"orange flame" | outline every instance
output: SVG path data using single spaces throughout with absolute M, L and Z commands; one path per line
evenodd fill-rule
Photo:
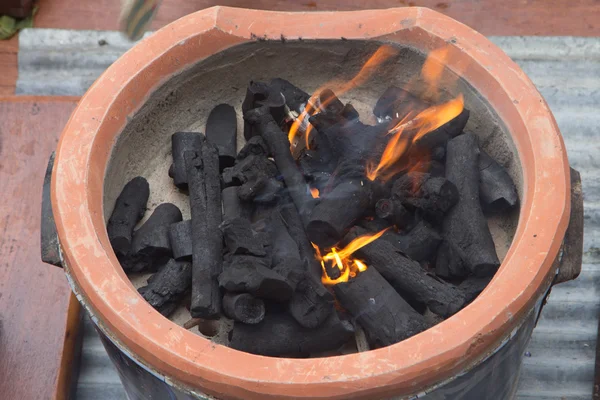
M 390 227 L 389 227 L 375 234 L 366 234 L 358 237 L 351 241 L 348 245 L 341 249 L 336 247 L 332 248 L 330 252 L 322 256 L 318 247 L 312 244 L 316 251 L 316 257 L 321 263 L 323 272 L 322 277 L 322 283 L 326 285 L 334 285 L 343 282 L 347 282 L 349 278 L 354 277 L 359 273 L 367 270 L 367 265 L 357 259 L 351 257 L 354 252 L 380 238 Z M 340 276 L 335 279 L 330 278 L 325 267 L 325 262 L 329 262 L 338 268 L 341 272 Z
M 333 98 L 320 102 L 319 95 L 324 89 L 329 88 L 339 96 L 365 83 L 376 72 L 380 65 L 393 56 L 398 54 L 398 49 L 388 45 L 381 45 L 365 63 L 355 77 L 346 82 L 340 81 L 332 81 L 319 87 L 313 94 L 308 101 L 304 111 L 296 119 L 289 130 L 288 137 L 291 146 L 293 147 L 297 136 L 301 134 L 300 128 L 306 126 L 305 131 L 305 142 L 306 148 L 310 148 L 309 144 L 310 140 L 310 132 L 313 127 L 305 120 L 316 113 L 323 110 Z
M 367 178 L 371 180 L 378 178 L 384 181 L 405 169 L 406 165 L 396 164 L 405 153 L 409 146 L 417 141 L 428 133 L 433 131 L 458 116 L 462 111 L 464 107 L 464 99 L 461 93 L 457 97 L 445 103 L 427 108 L 412 119 L 406 122 L 410 115 L 406 117 L 387 132 L 394 135 L 389 141 L 377 166 L 372 163 L 367 163 Z M 410 130 L 410 136 L 404 133 Z
M 311 196 L 314 198 L 319 198 L 319 194 L 320 194 L 319 190 L 316 188 L 310 188 Z
M 426 82 L 427 86 L 424 96 L 435 101 L 439 100 L 439 90 L 442 77 L 448 57 L 449 46 L 444 46 L 430 52 L 421 70 L 421 77 Z

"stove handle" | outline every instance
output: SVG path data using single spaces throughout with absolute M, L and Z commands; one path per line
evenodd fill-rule
M 51 179 L 55 156 L 55 152 L 52 152 L 49 159 L 44 179 L 43 186 L 41 210 L 41 224 L 40 228 L 41 236 L 41 258 L 43 262 L 57 266 L 62 268 L 62 260 L 59 247 L 58 238 L 52 207 L 50 195 L 51 189 Z
M 558 273 L 553 284 L 569 281 L 577 278 L 581 272 L 583 252 L 583 234 L 584 218 L 583 195 L 580 173 L 576 170 L 570 167 L 571 191 L 571 208 L 569 224 L 567 228 L 559 256 L 557 259 L 559 266 Z

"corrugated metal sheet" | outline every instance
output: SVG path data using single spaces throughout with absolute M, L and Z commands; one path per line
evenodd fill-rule
M 549 103 L 563 134 L 572 166 L 581 172 L 585 202 L 585 218 L 584 263 L 582 273 L 576 281 L 558 285 L 553 290 L 529 345 L 522 369 L 518 398 L 524 400 L 587 400 L 592 398 L 598 319 L 600 308 L 600 115 L 600 38 L 545 37 L 493 37 L 493 41 L 518 63 L 534 82 Z M 20 34 L 18 94 L 81 95 L 102 71 L 132 45 L 116 32 L 80 32 L 38 29 L 28 29 Z M 91 400 L 126 399 L 125 395 L 115 370 L 112 366 L 89 320 L 86 318 L 82 363 L 77 392 L 77 399 Z

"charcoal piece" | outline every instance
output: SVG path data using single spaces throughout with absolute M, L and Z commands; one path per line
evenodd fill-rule
M 379 151 L 383 151 L 384 146 L 379 146 L 388 141 L 389 137 L 386 137 L 387 129 L 383 124 L 373 126 L 364 124 L 358 120 L 349 121 L 342 118 L 340 121 L 334 124 L 326 124 L 321 121 L 322 126 L 319 127 L 319 119 L 323 113 L 312 115 L 309 120 L 315 127 L 318 132 L 318 136 L 322 136 L 321 140 L 326 143 L 331 152 L 332 159 L 337 160 L 348 160 L 362 165 L 367 159 L 379 159 L 379 156 L 373 156 Z
M 253 255 L 259 257 L 264 257 L 267 253 L 265 249 L 268 243 L 264 241 L 265 237 L 252 229 L 252 226 L 249 220 L 244 218 L 238 217 L 239 218 L 228 219 L 223 222 L 220 227 L 223 234 L 223 238 L 228 252 L 230 254 L 242 254 Z
M 184 153 L 201 147 L 205 139 L 203 134 L 195 132 L 176 132 L 171 136 L 172 146 L 172 151 L 173 163 L 169 171 L 169 176 L 173 179 L 174 185 L 181 189 L 186 189 L 188 185 L 188 179 L 184 156 Z
M 447 142 L 453 138 L 461 134 L 468 121 L 470 114 L 469 110 L 463 109 L 459 115 L 436 129 L 422 136 L 414 142 L 411 151 L 415 151 L 420 152 L 424 150 L 430 151 L 435 148 L 441 146 L 446 146 Z
M 298 113 L 299 115 L 303 111 L 310 98 L 310 95 L 283 78 L 275 78 L 270 81 L 269 85 L 273 91 L 282 93 L 289 109 Z
M 311 214 L 306 228 L 306 232 L 310 241 L 323 248 L 328 248 L 333 246 L 342 239 L 347 232 L 363 214 L 370 203 L 370 186 L 367 180 L 354 179 L 340 183 L 330 192 L 320 198 L 320 202 L 315 206 Z
M 275 90 L 268 84 L 261 82 L 250 82 L 246 92 L 246 96 L 242 104 L 242 111 L 243 115 L 254 109 L 264 107 L 269 115 L 270 114 L 277 126 L 281 125 L 286 116 L 285 106 L 286 106 L 284 95 L 280 92 Z M 258 130 L 249 121 L 245 120 L 244 127 L 244 136 L 247 141 L 254 136 L 259 135 Z M 286 136 L 285 134 L 281 133 L 282 135 Z
M 216 146 L 219 156 L 219 161 L 220 171 L 233 165 L 237 154 L 237 118 L 236 113 L 233 107 L 227 104 L 219 104 L 212 110 L 207 119 L 205 131 L 206 139 L 211 143 Z
M 191 220 L 184 220 L 186 221 L 177 222 L 170 225 L 169 232 L 169 238 L 174 259 L 178 261 L 186 260 L 187 261 L 191 261 L 193 252 L 192 229 Z
M 199 148 L 185 152 L 184 157 L 188 173 L 188 182 L 190 197 L 193 250 L 192 264 L 193 268 L 192 291 L 190 314 L 195 318 L 217 319 L 221 311 L 221 295 L 217 279 L 222 269 L 222 233 L 219 227 L 222 221 L 221 190 L 219 176 L 219 163 L 217 150 L 212 144 L 205 142 Z
M 323 174 L 330 176 L 334 170 L 335 166 L 331 163 L 331 159 L 326 157 L 322 157 L 323 153 L 318 151 L 305 149 L 300 154 L 298 161 L 301 170 L 304 176 L 311 182 L 319 178 L 318 177 Z
M 334 92 L 330 89 L 325 89 L 319 93 L 319 102 L 320 108 L 324 110 L 325 112 L 337 115 L 341 115 L 344 110 L 344 105 L 339 99 Z
M 294 203 L 303 217 L 312 209 L 314 201 L 310 194 L 308 186 L 290 151 L 290 144 L 288 139 L 275 122 L 272 116 L 268 113 L 266 108 L 259 108 L 248 111 L 244 116 L 245 120 L 255 127 L 268 145 L 270 152 L 273 156 L 278 169 L 287 187 L 289 193 Z
M 351 121 L 359 119 L 360 116 L 358 112 L 351 103 L 346 103 L 343 108 L 341 112 L 341 114 L 346 120 Z
M 115 206 L 107 225 L 108 236 L 112 247 L 118 258 L 124 257 L 128 254 L 131 248 L 133 231 L 136 224 L 141 220 L 144 215 L 149 195 L 149 186 L 147 181 L 142 177 L 136 177 L 127 183 L 116 200 Z
M 465 295 L 466 299 L 468 303 L 472 302 L 487 286 L 491 282 L 492 277 L 477 277 L 471 276 L 460 283 L 458 287 Z
M 479 163 L 480 179 L 479 195 L 480 193 L 480 200 L 484 210 L 496 213 L 504 211 L 515 206 L 518 202 L 518 197 L 516 187 L 513 181 L 506 170 L 486 153 L 480 149 Z
M 438 248 L 435 265 L 435 271 L 436 275 L 442 278 L 447 279 L 466 277 L 470 272 L 466 266 L 462 258 L 459 250 L 451 243 L 447 241 L 443 241 Z
M 251 215 L 252 204 L 245 202 L 240 199 L 238 194 L 239 188 L 238 186 L 232 186 L 226 188 L 222 190 L 221 195 L 222 200 L 223 204 L 223 220 L 235 218 L 240 217 L 249 219 Z
M 369 268 L 347 282 L 337 284 L 332 287 L 342 307 L 355 317 L 367 335 L 371 348 L 376 348 L 391 345 L 423 331 L 428 328 L 424 318 L 410 306 L 378 272 L 375 268 Z
M 226 293 L 223 298 L 223 313 L 232 320 L 241 322 L 245 324 L 256 324 L 262 321 L 265 315 L 265 305 L 263 300 L 258 299 L 247 293 Z
M 263 176 L 256 179 L 256 180 L 247 182 L 240 186 L 238 190 L 238 195 L 241 201 L 259 203 L 270 203 L 277 199 L 278 196 L 284 186 L 281 182 L 274 178 L 268 178 Z
M 238 161 L 243 159 L 251 155 L 262 156 L 266 157 L 269 153 L 268 152 L 268 148 L 262 137 L 258 136 L 254 136 L 248 140 L 242 149 L 238 153 L 236 158 Z
M 453 139 L 448 143 L 446 159 L 446 179 L 456 186 L 459 196 L 459 201 L 448 213 L 443 224 L 443 233 L 446 240 L 451 243 L 461 252 L 461 256 L 469 269 L 473 274 L 480 277 L 494 275 L 500 264 L 486 219 L 482 211 L 479 199 L 479 150 L 476 138 L 472 133 L 466 133 Z
M 172 224 L 182 221 L 182 214 L 178 207 L 170 203 L 165 203 L 158 206 L 149 218 L 133 235 L 131 251 L 131 255 L 135 260 L 132 270 L 134 272 L 139 272 L 143 270 L 154 269 L 160 265 L 163 265 L 173 255 L 172 248 L 169 236 L 169 231 Z
M 300 256 L 297 244 L 289 234 L 288 229 L 284 223 L 281 213 L 278 210 L 273 213 L 269 222 L 269 228 L 272 256 L 272 269 L 286 278 L 286 279 L 295 290 L 297 284 L 305 277 L 304 263 Z
M 435 161 L 442 162 L 445 160 L 445 156 L 446 152 L 445 146 L 438 146 L 440 147 L 435 147 L 431 152 L 431 159 Z
M 388 220 L 380 218 L 370 218 L 361 220 L 356 224 L 372 233 L 380 232 L 380 231 L 390 227 L 390 223 Z
M 421 262 L 430 261 L 435 258 L 438 247 L 442 241 L 441 236 L 428 224 L 424 221 L 420 221 L 409 231 L 401 234 L 399 233 L 389 232 L 385 239 L 394 245 L 396 249 L 400 250 L 404 254 L 413 260 Z
M 412 164 L 411 169 L 410 167 L 411 172 L 428 173 L 432 177 L 445 177 L 445 166 L 441 162 L 434 160 L 428 161 L 420 161 L 416 163 Z
M 389 87 L 380 97 L 377 101 L 372 113 L 377 117 L 382 119 L 387 118 L 394 120 L 401 120 L 410 112 L 418 113 L 428 107 L 427 103 L 424 102 L 409 92 L 403 89 L 395 87 Z
M 458 201 L 458 192 L 456 186 L 450 181 L 445 178 L 439 177 L 433 177 L 429 174 L 417 172 L 410 172 L 397 179 L 394 183 L 392 190 L 393 196 L 401 201 L 405 206 L 422 211 L 425 215 L 430 217 L 436 223 L 441 221 L 443 217 Z
M 176 261 L 171 259 L 147 280 L 147 285 L 138 289 L 139 292 L 149 304 L 163 315 L 167 317 L 177 308 L 190 288 L 192 280 L 192 267 L 189 262 L 181 261 Z
M 266 356 L 307 356 L 311 354 L 339 348 L 345 344 L 354 334 L 354 328 L 350 322 L 341 320 L 336 312 L 330 314 L 326 321 L 314 330 L 302 327 L 290 316 L 285 313 L 268 313 L 260 324 L 251 325 L 235 322 L 232 332 L 229 347 L 254 354 Z
M 321 281 L 322 271 L 320 264 L 316 259 L 314 250 L 307 236 L 300 216 L 294 204 L 286 204 L 279 208 L 281 215 L 290 235 L 296 244 L 298 249 L 299 255 L 303 262 L 303 268 L 306 278 L 299 282 L 294 293 L 289 305 L 289 312 L 304 328 L 314 328 L 322 324 L 334 310 L 332 294 L 325 288 Z
M 397 250 L 392 243 L 380 238 L 356 251 L 355 255 L 372 268 L 375 268 L 400 294 L 412 297 L 416 301 L 426 305 L 433 312 L 444 317 L 449 317 L 461 309 L 465 304 L 465 299 L 461 291 L 451 284 L 438 280 L 423 269 L 417 262 L 410 259 Z M 369 232 L 363 228 L 355 226 L 344 239 L 344 243 L 348 243 L 355 238 Z
M 227 186 L 234 185 L 240 185 L 245 183 L 254 181 L 262 177 L 276 177 L 278 174 L 278 169 L 274 162 L 270 160 L 264 155 L 256 155 L 252 154 L 240 160 L 238 160 L 234 166 L 224 170 L 222 175 L 223 181 Z
M 407 231 L 413 228 L 417 222 L 417 218 L 403 206 L 400 200 L 394 199 L 381 199 L 376 204 L 376 213 L 377 217 L 387 220 L 389 225 L 390 223 L 394 225 L 400 230 Z
M 289 282 L 283 276 L 268 268 L 264 267 L 262 261 L 259 257 L 241 256 L 232 256 L 219 276 L 218 280 L 221 287 L 230 292 L 239 292 L 250 293 L 258 298 L 267 299 L 277 301 L 288 301 L 291 297 L 293 293 L 293 289 Z

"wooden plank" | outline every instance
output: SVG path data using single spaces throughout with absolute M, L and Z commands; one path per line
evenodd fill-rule
M 0 98 L 0 188 L 2 199 L 0 206 L 0 343 L 2 354 L 0 361 L 0 397 L 8 399 L 60 399 L 67 398 L 79 324 L 79 304 L 71 292 L 62 269 L 42 263 L 40 259 L 40 205 L 43 178 L 49 154 L 55 149 L 58 137 L 76 104 L 77 98 L 27 97 L 8 96 Z
M 406 6 L 421 6 L 430 8 L 448 15 L 470 26 L 484 35 L 501 35 L 600 36 L 600 2 L 596 0 L 565 1 L 561 0 L 484 0 L 480 1 L 464 0 L 319 0 L 312 1 L 278 0 L 228 0 L 224 1 L 208 0 L 170 0 L 162 2 L 152 28 L 156 29 L 192 12 L 218 4 L 227 6 L 286 11 L 312 11 L 337 10 L 377 9 Z M 77 0 L 40 0 L 40 8 L 35 21 L 36 26 L 51 28 L 109 30 L 119 29 L 118 19 L 121 2 L 112 0 L 83 1 Z
M 0 40 L 0 95 L 10 95 L 15 93 L 15 87 L 18 75 L 18 59 L 17 55 L 18 51 L 18 34 L 7 40 Z

